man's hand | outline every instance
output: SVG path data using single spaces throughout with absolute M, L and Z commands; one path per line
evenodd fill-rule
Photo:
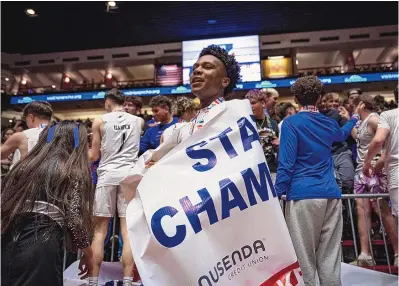
M 363 102 L 360 102 L 356 108 L 354 112 L 354 114 L 360 114 L 360 112 L 364 109 L 365 105 Z
M 275 138 L 272 142 L 273 145 L 278 148 L 280 144 L 280 139 L 279 138 Z
M 339 115 L 343 118 L 347 120 L 351 119 L 350 118 L 350 115 L 348 111 L 343 107 L 339 107 L 338 109 L 339 111 Z
M 371 162 L 364 162 L 362 170 L 363 174 L 367 177 L 373 177 L 376 172 L 375 168 L 376 167 L 372 166 Z
M 155 165 L 156 162 L 155 162 L 151 160 L 149 161 L 147 161 L 145 165 L 145 168 L 148 169 L 154 165 Z

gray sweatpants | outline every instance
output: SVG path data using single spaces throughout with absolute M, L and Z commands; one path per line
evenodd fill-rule
M 316 286 L 316 270 L 319 277 L 321 286 L 341 286 L 341 282 L 340 278 L 341 272 L 341 241 L 343 224 L 342 215 L 342 204 L 340 199 L 307 199 L 298 201 L 288 201 L 286 209 L 286 221 L 290 234 L 303 275 L 305 286 Z

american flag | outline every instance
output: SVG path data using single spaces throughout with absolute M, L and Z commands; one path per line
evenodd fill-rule
M 164 66 L 160 66 L 157 70 L 157 76 L 156 80 L 158 86 L 172 86 L 181 85 L 182 83 L 182 68 L 176 65 L 162 65 Z

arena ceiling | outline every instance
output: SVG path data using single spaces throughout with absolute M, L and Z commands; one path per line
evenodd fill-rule
M 1 2 L 2 45 L 2 52 L 29 54 L 118 47 L 173 42 L 195 39 L 256 34 L 274 34 L 387 25 L 396 25 L 398 21 L 398 2 L 282 2 L 239 2 L 213 1 L 199 2 L 195 1 L 185 2 L 117 2 L 118 9 L 107 12 L 106 2 Z M 34 9 L 38 17 L 28 17 L 24 11 L 29 8 Z

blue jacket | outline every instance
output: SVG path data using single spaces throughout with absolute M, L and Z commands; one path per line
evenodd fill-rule
M 333 142 L 341 142 L 345 141 L 356 123 L 356 119 L 350 119 L 342 128 L 335 120 L 321 114 L 313 112 L 300 112 L 297 114 L 289 117 L 284 120 L 282 125 L 281 132 L 278 164 L 277 177 L 275 186 L 278 196 L 287 195 L 287 200 L 295 200 L 325 198 L 341 198 L 341 191 L 338 186 L 335 179 L 333 161 L 331 153 Z
M 178 119 L 174 117 L 171 123 L 167 124 L 160 124 L 156 126 L 150 128 L 146 130 L 144 136 L 141 138 L 140 143 L 140 154 L 142 154 L 148 150 L 152 149 L 156 149 L 160 144 L 160 139 L 164 131 L 165 130 L 169 127 L 177 123 Z

